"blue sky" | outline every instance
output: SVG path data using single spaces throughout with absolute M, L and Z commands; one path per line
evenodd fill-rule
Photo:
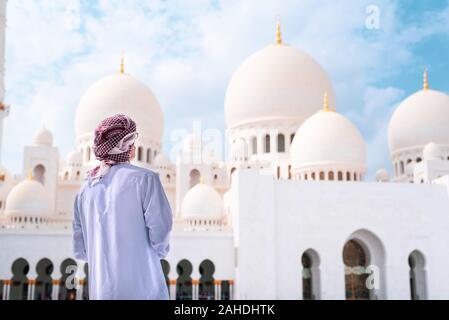
M 83 93 L 94 82 L 118 70 L 121 51 L 125 51 L 127 72 L 142 80 L 153 90 L 161 104 L 165 117 L 164 149 L 168 153 L 175 142 L 171 134 L 175 129 L 191 130 L 193 120 L 202 120 L 204 129 L 213 128 L 225 129 L 223 106 L 226 87 L 233 73 L 246 57 L 273 42 L 276 17 L 281 17 L 284 42 L 310 53 L 326 69 L 335 87 L 337 98 L 337 109 L 355 123 L 365 137 L 370 177 L 380 166 L 391 170 L 387 140 L 387 125 L 394 108 L 407 96 L 422 87 L 422 72 L 427 65 L 431 88 L 449 92 L 449 3 L 445 0 L 385 1 L 251 0 L 244 1 L 226 0 L 153 1 L 131 0 L 13 0 L 8 3 L 6 63 L 6 102 L 11 105 L 11 116 L 6 119 L 4 127 L 2 163 L 13 173 L 22 173 L 23 146 L 30 143 L 34 132 L 44 123 L 53 133 L 62 158 L 74 148 L 74 116 L 77 105 Z M 365 24 L 369 4 L 379 9 L 380 29 L 367 29 Z

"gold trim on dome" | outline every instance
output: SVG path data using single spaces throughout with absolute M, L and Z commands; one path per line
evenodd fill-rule
M 423 78 L 423 88 L 424 90 L 428 90 L 429 89 L 428 76 L 428 72 L 427 68 L 425 68 Z
M 328 93 L 326 92 L 324 93 L 323 104 L 323 110 L 326 112 L 328 112 L 332 110 L 329 108 L 329 104 Z
M 281 24 L 279 18 L 276 24 L 276 44 L 278 45 L 282 45 L 283 43 L 281 29 Z
M 336 112 L 336 109 L 334 108 L 329 107 L 329 99 L 327 91 L 324 93 L 323 104 L 323 111 L 326 112 Z
M 125 60 L 124 53 L 122 52 L 120 64 L 120 74 L 123 74 L 121 75 L 125 74 Z

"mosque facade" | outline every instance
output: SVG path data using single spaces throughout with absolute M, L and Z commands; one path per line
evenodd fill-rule
M 360 131 L 336 109 L 334 89 L 326 71 L 307 53 L 284 43 L 278 23 L 275 41 L 247 58 L 235 72 L 228 86 L 224 103 L 230 153 L 226 160 L 203 159 L 204 142 L 198 134 L 188 135 L 174 163 L 162 151 L 165 118 L 156 96 L 147 85 L 126 72 L 122 61 L 120 71 L 94 83 L 80 99 L 75 118 L 76 139 L 73 152 L 65 159 L 61 157 L 51 132 L 43 126 L 24 149 L 22 176 L 12 175 L 4 166 L 0 166 L 0 299 L 88 299 L 87 263 L 74 259 L 72 248 L 72 221 L 74 197 L 84 182 L 85 173 L 97 163 L 92 150 L 94 128 L 103 118 L 118 113 L 126 114 L 136 121 L 139 133 L 133 164 L 158 172 L 174 213 L 174 224 L 169 255 L 161 262 L 172 299 L 310 299 L 449 299 L 449 284 L 444 273 L 449 267 L 449 255 L 445 250 L 449 244 L 449 95 L 429 88 L 426 71 L 422 89 L 405 99 L 393 113 L 387 130 L 393 171 L 378 169 L 374 182 L 364 180 L 367 170 L 365 143 Z M 6 18 L 6 0 L 0 0 L 0 101 L 4 101 L 4 61 Z M 0 103 L 0 133 L 10 111 L 10 107 Z

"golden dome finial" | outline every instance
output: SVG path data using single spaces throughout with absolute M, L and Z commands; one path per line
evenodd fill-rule
M 33 177 L 32 169 L 29 170 L 29 171 L 27 180 L 31 181 L 34 180 Z
M 120 74 L 123 74 L 121 75 L 125 74 L 125 60 L 124 53 L 123 51 L 121 55 L 120 70 Z
M 427 68 L 425 68 L 423 78 L 423 88 L 424 90 L 428 90 L 429 89 L 428 76 L 428 72 Z
M 329 102 L 327 90 L 324 94 L 323 105 L 323 110 L 327 112 L 330 111 L 331 111 L 329 107 Z
M 204 185 L 205 184 L 204 181 L 204 176 L 202 175 L 200 175 L 200 184 Z
M 281 25 L 279 17 L 278 17 L 276 25 L 276 44 L 278 45 L 282 45 L 283 43 L 281 29 Z

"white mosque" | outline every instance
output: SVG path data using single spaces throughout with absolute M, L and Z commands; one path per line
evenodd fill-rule
M 275 42 L 253 54 L 237 69 L 229 83 L 224 103 L 230 152 L 227 161 L 202 161 L 203 143 L 200 136 L 193 134 L 187 137 L 175 164 L 160 151 L 165 119 L 155 95 L 145 84 L 125 72 L 123 62 L 120 71 L 94 83 L 80 100 L 75 119 L 76 138 L 74 151 L 65 159 L 61 159 L 51 133 L 45 128 L 39 129 L 24 151 L 22 177 L 11 175 L 6 168 L 0 167 L 0 299 L 88 299 L 87 264 L 73 259 L 71 222 L 74 197 L 83 182 L 85 172 L 96 163 L 91 147 L 94 127 L 101 119 L 116 113 L 124 113 L 136 120 L 139 132 L 135 164 L 158 172 L 174 212 L 175 220 L 169 256 L 161 261 L 172 299 L 449 299 L 449 280 L 445 277 L 449 266 L 449 164 L 449 95 L 429 88 L 426 72 L 423 88 L 403 101 L 394 113 L 387 128 L 393 172 L 379 169 L 375 181 L 364 181 L 366 166 L 364 139 L 357 128 L 336 109 L 332 84 L 324 69 L 307 53 L 283 43 L 279 24 Z M 0 0 L 0 100 L 4 101 L 4 64 L 6 0 Z M 11 110 L 4 104 L 0 104 L 0 124 Z

